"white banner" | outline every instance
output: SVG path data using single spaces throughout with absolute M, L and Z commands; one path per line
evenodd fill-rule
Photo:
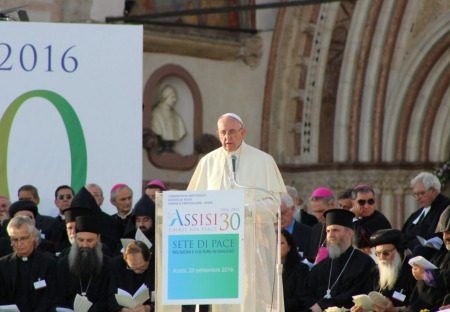
M 142 170 L 142 26 L 31 23 L 3 22 L 0 29 L 0 195 L 10 197 L 11 201 L 17 201 L 17 189 L 26 183 L 37 186 L 41 200 L 39 212 L 56 217 L 58 211 L 54 203 L 54 192 L 57 187 L 64 184 L 71 185 L 76 191 L 86 183 L 97 183 L 103 188 L 105 200 L 103 210 L 110 214 L 116 212 L 109 202 L 109 192 L 112 186 L 118 183 L 127 183 L 136 194 L 135 202 L 141 193 Z

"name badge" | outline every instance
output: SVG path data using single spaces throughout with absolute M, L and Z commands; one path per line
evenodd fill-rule
M 393 298 L 398 300 L 402 302 L 404 302 L 405 298 L 406 300 L 406 295 L 403 294 L 396 291 L 395 290 L 392 296 Z
M 41 289 L 47 287 L 46 282 L 45 280 L 39 280 L 36 282 L 34 282 L 34 287 L 37 291 L 37 289 Z

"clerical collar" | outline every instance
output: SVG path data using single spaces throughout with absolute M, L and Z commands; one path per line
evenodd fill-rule
M 32 254 L 33 256 L 34 250 L 30 255 L 25 257 L 20 257 L 22 256 L 17 255 L 18 258 L 24 262 L 28 261 L 32 259 Z
M 120 215 L 118 212 L 117 216 L 123 220 L 125 220 L 132 212 L 132 210 L 130 210 L 127 214 L 123 216 L 124 215 Z
M 416 224 L 421 220 L 421 219 L 425 218 L 429 211 L 431 207 L 432 206 L 427 206 L 429 207 L 424 207 L 418 217 L 411 223 Z M 423 215 L 423 218 L 422 217 Z

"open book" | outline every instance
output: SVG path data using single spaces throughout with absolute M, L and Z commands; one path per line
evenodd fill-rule
M 0 305 L 0 311 L 5 312 L 3 311 L 12 312 L 20 312 L 19 308 L 14 304 L 10 304 L 12 305 Z
M 364 310 L 365 311 L 373 311 L 375 310 L 372 305 L 372 303 L 374 303 L 381 306 L 386 306 L 388 302 L 384 296 L 380 293 L 375 291 L 373 291 L 366 295 L 364 294 L 353 296 L 353 301 L 356 305 L 361 306 Z
M 412 267 L 414 263 L 424 268 L 425 269 L 437 269 L 437 267 L 426 259 L 421 256 L 417 256 L 415 257 L 410 259 L 408 262 Z
M 432 248 L 438 250 L 440 249 L 443 243 L 443 241 L 438 237 L 433 237 L 427 240 L 424 238 L 420 236 L 416 236 L 422 246 L 424 246 Z
M 133 308 L 138 305 L 141 305 L 150 298 L 149 291 L 148 287 L 144 284 L 143 283 L 139 289 L 138 289 L 134 295 L 132 295 L 126 291 L 122 289 L 118 288 L 118 293 L 114 295 L 118 304 L 124 307 L 131 308 Z
M 68 308 L 58 307 L 56 308 L 56 312 L 87 312 L 93 304 L 85 296 L 81 296 L 77 294 L 74 301 L 74 309 L 72 310 Z
M 137 241 L 141 241 L 146 244 L 149 249 L 153 246 L 149 239 L 148 239 L 142 231 L 138 228 L 136 232 L 135 239 L 135 240 L 128 238 L 121 238 L 121 242 L 123 247 L 121 251 L 123 254 L 124 252 L 126 247 L 130 242 Z

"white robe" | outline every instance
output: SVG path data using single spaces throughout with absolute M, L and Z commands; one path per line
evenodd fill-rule
M 276 242 L 274 219 L 278 210 L 277 204 L 267 194 L 260 191 L 252 192 L 247 191 L 245 200 L 246 210 L 245 224 L 244 287 L 244 300 L 243 304 L 227 305 L 212 305 L 212 312 L 250 312 L 275 311 L 277 304 L 276 296 L 272 299 L 272 294 L 274 283 L 279 282 L 278 287 L 282 287 L 281 280 L 274 279 Z M 269 154 L 248 145 L 243 142 L 237 151 L 228 152 L 221 147 L 204 156 L 200 161 L 186 190 L 214 190 L 233 189 L 231 155 L 236 155 L 236 182 L 244 187 L 252 186 L 262 188 L 271 193 L 279 201 L 282 194 L 287 193 L 282 177 L 274 160 Z
M 263 188 L 279 198 L 280 195 L 287 193 L 284 182 L 277 166 L 272 156 L 260 150 L 248 145 L 243 141 L 238 149 L 232 152 L 228 152 L 222 147 L 210 152 L 201 159 L 194 173 L 188 186 L 187 190 L 215 190 L 232 189 L 231 177 L 232 171 L 231 155 L 236 155 L 237 159 L 236 164 L 236 180 L 240 185 L 247 186 L 254 186 Z

